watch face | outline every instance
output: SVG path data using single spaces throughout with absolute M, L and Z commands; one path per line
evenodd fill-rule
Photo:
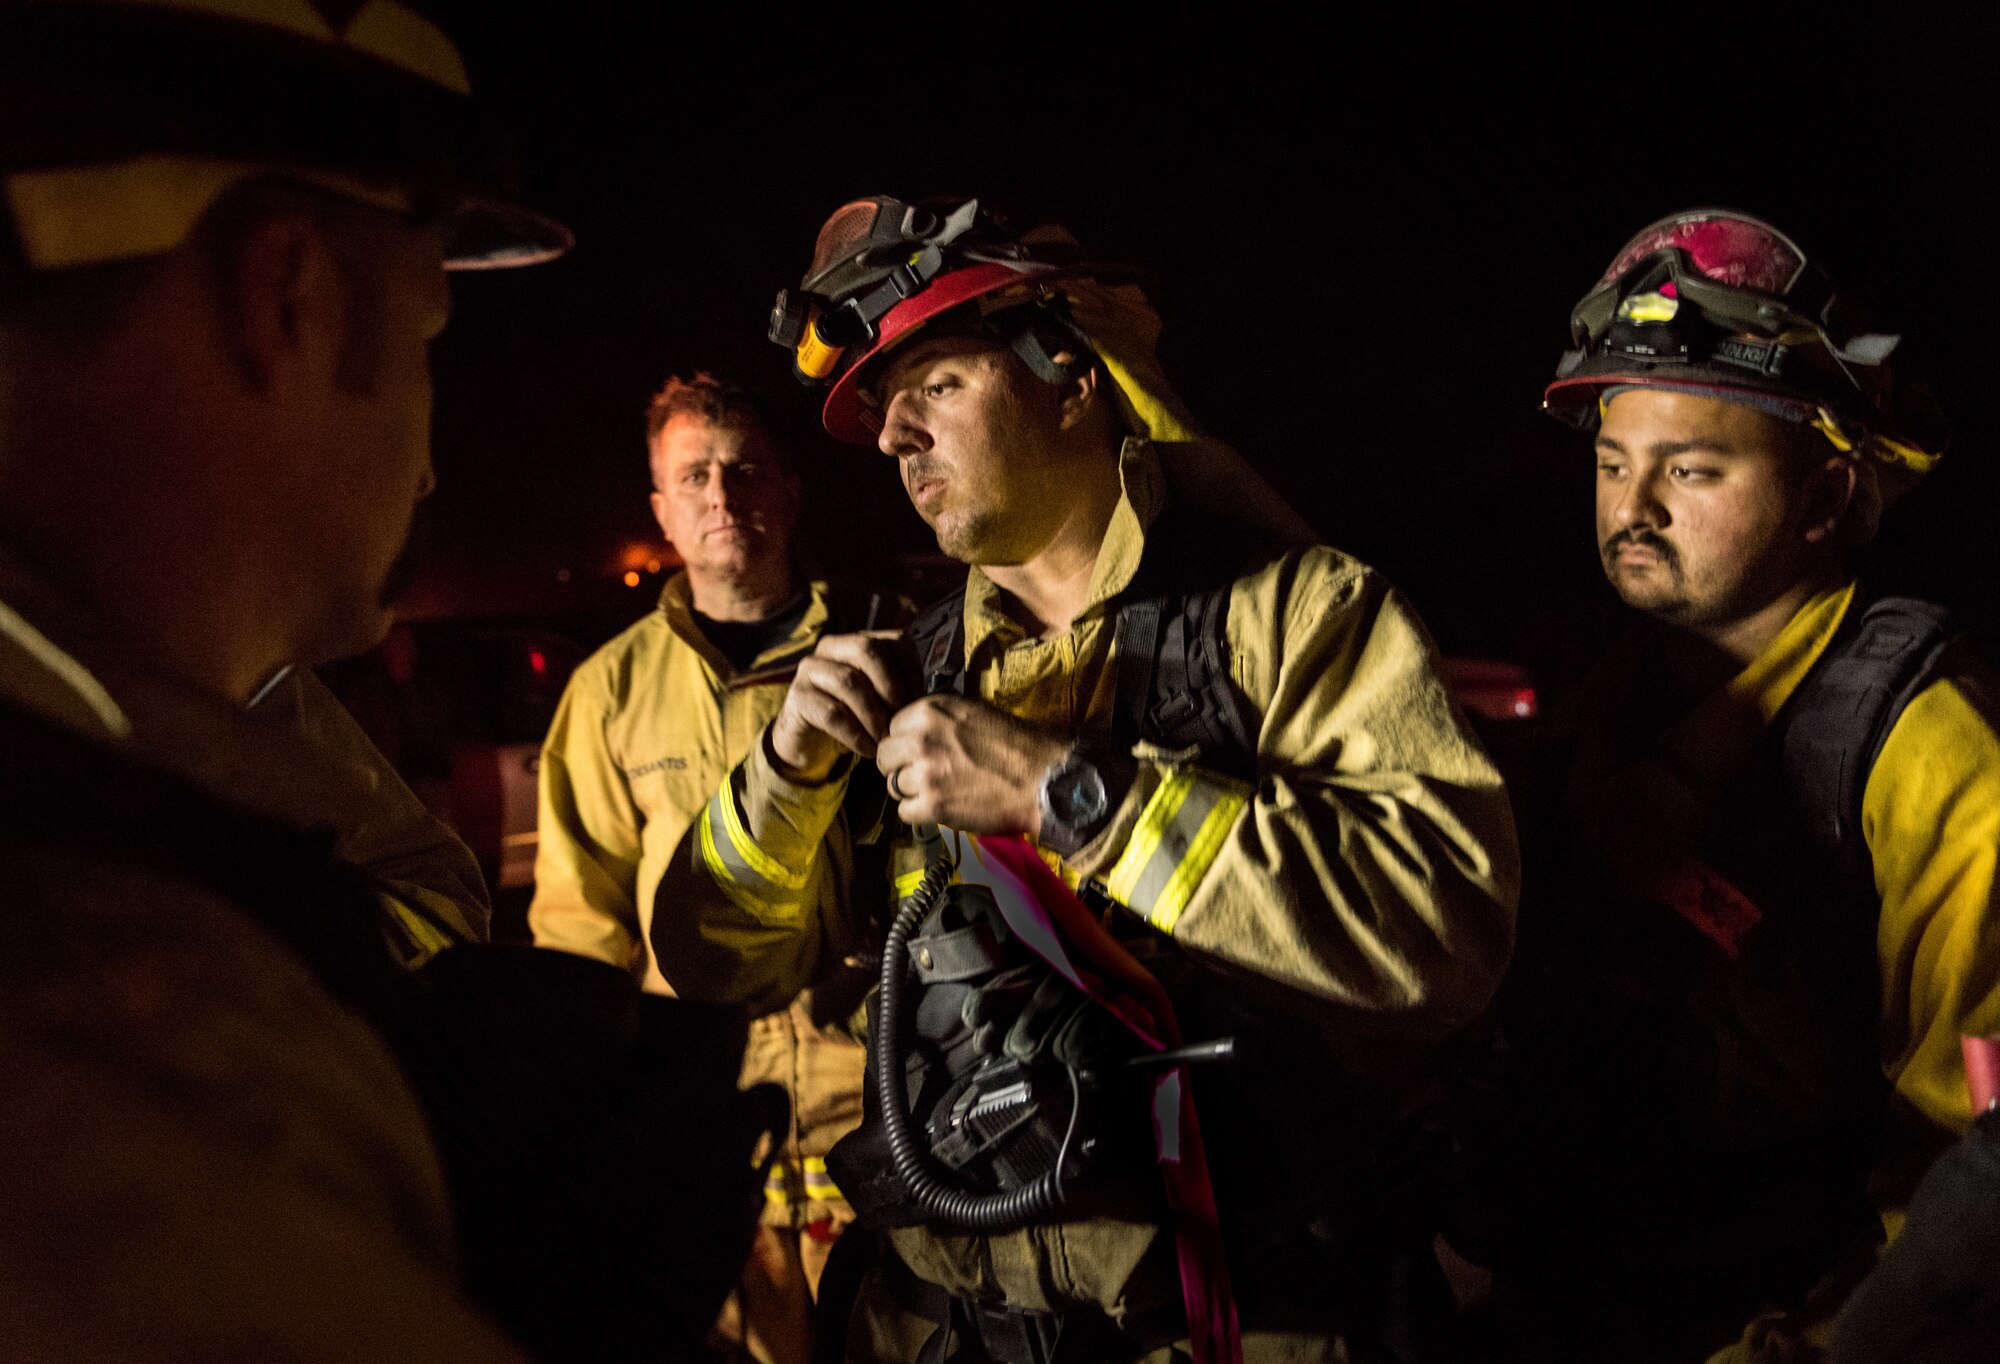
M 1093 765 L 1079 759 L 1068 764 L 1050 784 L 1050 808 L 1060 822 L 1075 828 L 1099 816 L 1106 807 L 1106 795 L 1101 776 Z

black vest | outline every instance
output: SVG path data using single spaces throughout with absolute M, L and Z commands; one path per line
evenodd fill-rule
M 1712 787 L 1693 827 L 1667 832 L 1650 852 L 1662 870 L 1640 890 L 1605 879 L 1598 848 L 1577 846 L 1574 826 L 1559 826 L 1531 877 L 1521 955 L 1503 1010 L 1523 1055 L 1490 1179 L 1511 1183 L 1516 1202 L 1499 1220 L 1500 1252 L 1549 1277 L 1551 1293 L 1645 1302 L 1683 1322 L 1704 1314 L 1740 1323 L 1764 1304 L 1792 1302 L 1874 1226 L 1866 1179 L 1877 1158 L 1889 1091 L 1879 1058 L 1878 898 L 1860 821 L 1861 795 L 1883 741 L 1907 702 L 1936 676 L 1952 631 L 1941 609 L 1905 598 L 1853 605 L 1841 629 L 1746 760 Z

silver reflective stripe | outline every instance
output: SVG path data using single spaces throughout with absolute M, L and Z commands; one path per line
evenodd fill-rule
M 1183 873 L 1184 864 L 1212 813 L 1226 801 L 1240 806 L 1242 797 L 1227 787 L 1198 780 L 1190 784 L 1183 799 L 1160 832 L 1157 843 L 1132 881 L 1127 904 L 1131 909 L 1170 931 L 1193 888 Z M 1196 870 L 1197 874 L 1206 870 L 1205 864 Z
M 702 840 L 704 853 L 711 861 L 711 868 L 719 872 L 722 879 L 743 887 L 762 887 L 767 885 L 735 845 L 730 836 L 728 803 L 731 799 L 726 781 L 712 798 L 703 816 Z

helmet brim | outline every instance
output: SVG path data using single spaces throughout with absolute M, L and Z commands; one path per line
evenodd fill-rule
M 1567 376 L 1551 382 L 1543 393 L 1543 410 L 1567 424 L 1588 431 L 1598 420 L 1600 399 L 1606 390 L 1617 387 L 1639 387 L 1694 391 L 1711 395 L 1719 391 L 1737 393 L 1763 401 L 1795 405 L 1803 418 L 1815 412 L 1821 404 L 1807 396 L 1785 390 L 1743 382 L 1740 375 L 1704 368 L 1682 368 L 1668 376 L 1656 368 L 1633 367 Z
M 515 205 L 486 198 L 464 201 L 449 215 L 446 243 L 446 268 L 453 271 L 507 269 L 546 262 L 562 255 L 574 246 L 574 234 L 556 220 Z
M 1014 289 L 1021 289 L 1024 303 L 1049 290 L 1047 286 L 1087 271 L 1035 262 L 984 262 L 943 275 L 930 288 L 890 309 L 879 324 L 874 344 L 840 373 L 830 390 L 822 410 L 822 426 L 839 442 L 864 446 L 876 444 L 883 428 L 881 417 L 862 400 L 861 392 L 868 374 L 890 352 L 912 340 L 929 323 L 960 306 Z

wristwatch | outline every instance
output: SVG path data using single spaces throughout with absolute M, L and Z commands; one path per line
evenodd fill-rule
M 1060 761 L 1047 768 L 1037 795 L 1041 821 L 1037 842 L 1063 856 L 1072 856 L 1095 837 L 1107 821 L 1110 813 L 1110 799 L 1104 776 L 1096 762 L 1080 748 L 1072 746 Z

